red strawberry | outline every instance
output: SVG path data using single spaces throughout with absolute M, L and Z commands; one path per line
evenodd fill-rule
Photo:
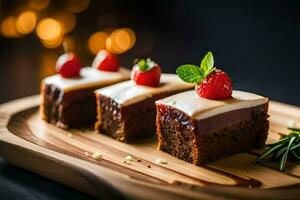
M 205 78 L 201 83 L 196 85 L 196 92 L 197 92 L 199 96 L 210 99 L 223 99 L 230 98 L 232 94 L 232 88 L 233 90 L 232 82 L 229 76 L 224 72 L 220 70 L 214 70 L 216 71 L 212 73 Z
M 56 70 L 61 76 L 65 78 L 78 77 L 80 74 L 80 69 L 82 68 L 82 64 L 80 62 L 79 58 L 73 53 L 65 53 L 58 58 L 56 65 Z
M 195 83 L 196 85 L 195 89 L 198 95 L 205 98 L 218 100 L 219 99 L 225 99 L 231 97 L 233 88 L 231 79 L 224 71 L 218 70 L 214 67 L 214 58 L 212 52 L 209 51 L 204 57 L 201 62 L 200 67 L 192 64 L 188 64 L 182 65 L 176 69 L 176 72 L 181 79 L 186 82 L 191 83 Z
M 114 71 L 118 71 L 119 67 L 119 64 L 118 59 L 116 55 L 105 50 L 100 50 L 102 51 L 99 51 L 94 60 L 92 64 L 93 67 L 98 69 L 98 70 L 114 72 Z
M 152 60 L 148 59 L 146 61 L 143 59 L 142 59 L 135 65 L 134 66 L 131 73 L 131 79 L 134 80 L 137 85 L 142 85 L 152 87 L 158 87 L 160 83 L 161 70 L 159 65 L 153 62 Z

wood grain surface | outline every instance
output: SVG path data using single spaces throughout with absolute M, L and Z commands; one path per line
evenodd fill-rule
M 242 153 L 199 167 L 175 158 L 163 152 L 156 150 L 156 138 L 151 138 L 131 145 L 118 142 L 106 136 L 97 133 L 91 128 L 64 130 L 58 128 L 41 120 L 38 113 L 39 97 L 33 96 L 10 102 L 0 106 L 0 155 L 7 159 L 11 163 L 67 185 L 96 197 L 115 199 L 126 197 L 132 199 L 300 199 L 300 163 L 288 162 L 285 173 L 278 171 L 278 163 L 266 161 L 258 165 L 252 162 L 261 150 Z M 287 126 L 293 120 L 295 125 L 300 127 L 300 108 L 275 102 L 270 102 L 270 116 L 271 125 L 268 142 L 277 141 L 281 135 L 288 133 Z M 165 159 L 168 164 L 158 164 L 154 161 L 159 158 Z M 101 158 L 96 159 L 91 156 L 96 152 L 101 153 Z M 125 157 L 129 155 L 133 156 L 133 161 L 126 162 Z

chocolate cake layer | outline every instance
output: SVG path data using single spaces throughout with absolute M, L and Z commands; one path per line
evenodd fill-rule
M 155 118 L 156 114 L 155 109 L 155 101 L 166 96 L 174 94 L 175 93 L 165 93 L 167 94 L 154 96 L 150 99 L 146 99 L 140 102 L 131 105 L 123 106 L 117 103 L 112 99 L 108 97 L 102 95 L 98 95 L 97 100 L 97 104 L 98 120 L 94 128 L 99 132 L 110 136 L 119 141 L 128 143 L 146 137 L 155 135 Z
M 43 98 L 41 107 L 42 117 L 47 122 L 55 124 L 61 128 L 76 127 L 92 124 L 96 121 L 96 102 L 95 97 L 93 93 L 96 88 L 92 88 L 84 90 L 78 90 L 66 92 L 66 93 L 62 90 L 54 85 L 43 85 L 42 90 L 42 98 Z
M 42 102 L 40 108 L 42 118 L 47 122 L 55 124 L 60 128 L 79 127 L 93 124 L 96 120 L 96 101 L 94 93 L 95 90 L 121 81 L 129 79 L 129 70 L 122 68 L 117 72 L 103 72 L 90 67 L 86 67 L 81 70 L 81 77 L 70 79 L 63 78 L 59 75 L 54 75 L 43 80 L 41 87 Z
M 232 111 L 203 120 L 195 120 L 178 110 L 167 106 L 161 105 L 157 105 L 157 132 L 159 141 L 158 148 L 163 151 L 165 151 L 183 160 L 199 165 L 241 152 L 256 148 L 262 147 L 267 139 L 269 125 L 267 112 L 268 107 L 268 103 L 257 107 Z
M 97 122 L 95 125 L 95 129 L 100 133 L 108 135 L 122 142 L 132 142 L 136 140 L 155 135 L 156 128 L 155 123 L 156 114 L 155 101 L 162 98 L 187 90 L 194 86 L 183 82 L 174 75 L 162 75 L 161 87 L 155 88 L 137 85 L 132 81 L 127 81 L 105 88 L 96 91 L 97 105 Z

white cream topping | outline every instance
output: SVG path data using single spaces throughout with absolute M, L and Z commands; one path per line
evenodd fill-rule
M 132 80 L 123 82 L 94 91 L 96 94 L 100 94 L 114 99 L 118 103 L 123 105 L 129 105 L 143 100 L 151 97 L 154 95 L 166 92 L 193 88 L 193 84 L 186 83 L 179 79 L 177 75 L 173 74 L 161 74 L 160 87 L 151 87 L 138 85 Z
M 76 78 L 63 78 L 61 75 L 57 74 L 46 78 L 42 81 L 46 84 L 52 84 L 64 90 L 65 92 L 78 89 L 82 89 L 91 87 L 104 86 L 119 82 L 124 80 L 128 80 L 130 76 L 130 70 L 120 67 L 118 72 L 113 72 L 101 71 L 91 67 L 85 67 L 81 69 L 80 73 L 80 77 Z
M 156 104 L 160 104 L 167 105 L 171 107 L 175 108 L 183 112 L 192 118 L 199 120 L 207 118 L 224 113 L 231 111 L 236 110 L 258 106 L 264 104 L 268 102 L 268 98 L 251 93 L 247 92 L 233 90 L 232 98 L 224 100 L 212 100 L 204 98 L 198 96 L 195 90 L 188 91 L 173 95 L 169 97 L 156 101 Z

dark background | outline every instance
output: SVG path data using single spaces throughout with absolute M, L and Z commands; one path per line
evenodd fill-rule
M 100 1 L 92 0 L 86 10 L 76 15 L 77 19 L 76 28 L 71 32 L 79 43 L 76 50 L 85 65 L 89 65 L 94 57 L 86 49 L 84 43 L 92 32 L 105 28 L 128 27 L 135 31 L 137 39 L 135 47 L 119 56 L 123 65 L 130 67 L 135 57 L 150 56 L 159 63 L 165 72 L 174 72 L 177 66 L 186 63 L 198 64 L 207 51 L 211 50 L 214 54 L 216 66 L 226 71 L 232 77 L 235 89 L 255 92 L 269 97 L 270 99 L 300 106 L 299 76 L 300 70 L 299 62 L 300 54 L 300 1 L 295 0 L 275 1 L 195 1 L 142 1 L 138 0 L 130 1 Z M 62 48 L 50 49 L 44 48 L 34 34 L 17 39 L 11 39 L 0 37 L 0 103 L 17 98 L 39 93 L 40 79 L 54 72 L 44 73 L 40 68 L 43 55 L 53 55 L 57 56 L 63 52 Z M 52 182 L 0 162 L 0 198 L 16 191 L 16 195 L 11 195 L 11 199 L 48 199 L 85 198 L 83 196 Z M 1 16 L 8 14 L 17 5 L 25 1 L 8 1 L 2 1 L 2 11 Z M 62 1 L 50 1 L 51 10 L 60 9 Z M 12 184 L 14 189 L 6 189 Z
M 210 1 L 128 1 L 115 1 L 92 1 L 87 9 L 81 13 L 77 14 L 77 25 L 72 34 L 84 42 L 91 32 L 108 27 L 131 27 L 136 33 L 137 40 L 135 47 L 120 56 L 123 65 L 130 67 L 134 58 L 144 56 L 150 56 L 160 63 L 165 72 L 174 72 L 177 66 L 184 63 L 198 64 L 205 53 L 210 50 L 214 53 L 216 66 L 224 70 L 231 75 L 236 89 L 251 91 L 267 96 L 271 99 L 300 106 L 299 80 L 300 34 L 300 1 Z M 57 56 L 62 52 L 62 48 L 46 49 L 33 34 L 22 38 L 14 39 L 0 38 L 0 87 L 1 91 L 0 102 L 38 93 L 40 79 L 48 74 L 40 74 L 41 57 L 46 53 L 53 53 Z M 84 44 L 79 44 L 76 50 L 85 65 L 90 65 L 94 55 L 85 50 Z M 7 1 L 2 2 L 2 9 L 14 7 L 16 3 L 25 1 Z M 63 1 L 52 1 L 50 4 L 54 10 L 60 8 Z

